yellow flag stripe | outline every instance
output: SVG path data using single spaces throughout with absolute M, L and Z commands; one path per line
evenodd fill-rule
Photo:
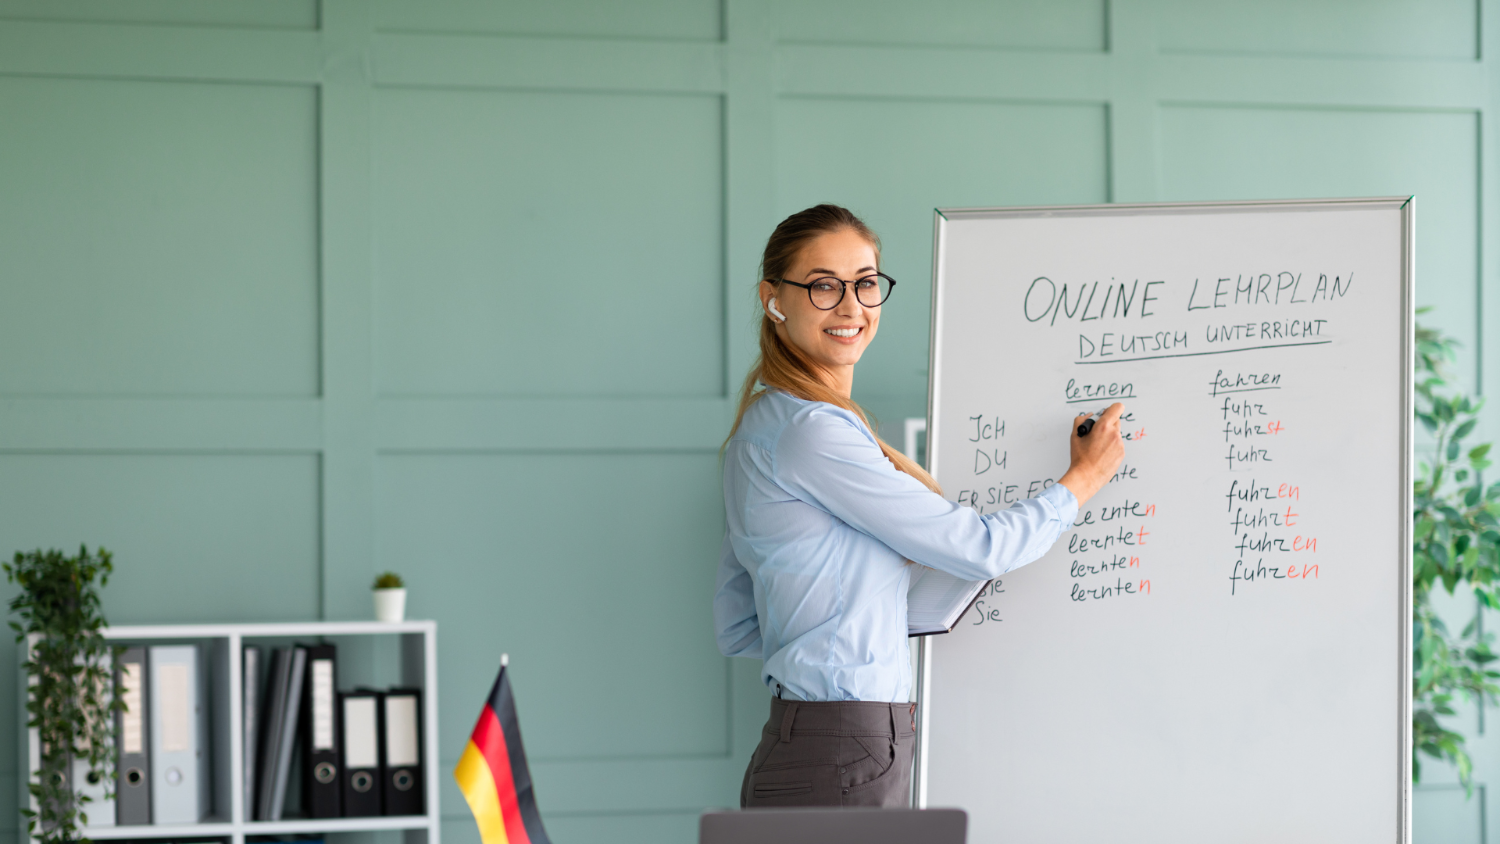
M 473 742 L 469 741 L 454 772 L 454 776 L 475 818 L 483 844 L 509 844 L 495 782 L 483 754 Z

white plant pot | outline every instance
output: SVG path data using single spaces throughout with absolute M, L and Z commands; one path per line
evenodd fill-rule
M 375 617 L 378 621 L 387 622 L 399 622 L 404 620 L 406 593 L 406 588 L 373 589 Z

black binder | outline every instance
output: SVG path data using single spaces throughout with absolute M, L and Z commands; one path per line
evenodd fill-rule
M 343 771 L 340 778 L 342 786 L 343 813 L 347 817 L 383 815 L 383 779 L 380 768 L 382 734 L 380 728 L 381 692 L 361 690 L 339 694 L 342 740 Z
M 147 825 L 151 823 L 149 742 L 148 679 L 145 646 L 127 647 L 117 664 L 117 682 L 126 710 L 117 714 L 117 726 L 120 749 L 116 772 L 116 824 L 121 825 Z
M 384 693 L 381 709 L 382 721 L 381 765 L 385 803 L 385 815 L 419 815 L 424 813 L 423 791 L 421 690 L 412 688 L 390 690 Z
M 336 646 L 331 644 L 308 646 L 303 700 L 302 763 L 303 806 L 309 818 L 329 818 L 341 816 L 341 786 L 338 774 L 341 764 L 339 751 L 336 682 Z

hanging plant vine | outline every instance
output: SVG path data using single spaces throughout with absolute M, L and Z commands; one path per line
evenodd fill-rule
M 2 564 L 8 580 L 22 588 L 8 607 L 21 620 L 9 622 L 19 642 L 30 641 L 29 655 L 23 665 L 28 675 L 27 724 L 39 732 L 40 768 L 27 784 L 36 808 L 22 806 L 30 835 L 43 844 L 64 844 L 80 840 L 81 828 L 89 823 L 85 807 L 91 798 L 73 791 L 72 767 L 86 764 L 91 781 L 105 783 L 106 794 L 112 794 L 114 779 L 114 714 L 121 709 L 112 670 L 114 652 L 100 632 L 105 623 L 97 589 L 106 585 L 112 570 L 111 553 L 101 548 L 92 556 L 85 546 L 72 558 L 56 550 L 17 553 L 11 563 Z

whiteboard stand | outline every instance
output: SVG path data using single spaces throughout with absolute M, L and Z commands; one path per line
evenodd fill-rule
M 919 435 L 926 432 L 927 420 L 922 417 L 913 417 L 904 419 L 904 443 L 903 452 L 906 456 L 914 461 L 918 461 L 920 451 L 918 441 Z
M 927 646 L 931 636 L 922 636 L 913 638 L 911 645 L 913 652 L 915 686 L 913 690 L 913 700 L 919 702 L 917 735 L 915 740 L 911 803 L 914 807 L 925 808 L 926 802 L 921 773 L 925 768 L 924 744 L 923 739 L 927 710 L 922 691 L 924 687 L 924 667 L 927 663 Z M 918 461 L 919 455 L 918 435 L 927 431 L 927 420 L 924 416 L 904 419 L 904 454 L 914 461 Z

